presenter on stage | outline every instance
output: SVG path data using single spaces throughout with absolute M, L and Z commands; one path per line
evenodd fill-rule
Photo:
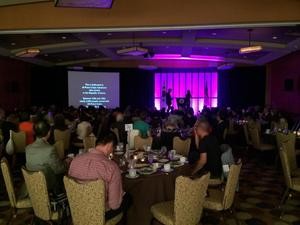
M 167 112 L 170 112 L 172 108 L 172 98 L 171 93 L 172 89 L 168 89 L 168 91 L 166 95 L 166 100 L 167 108 Z
M 187 92 L 185 96 L 185 105 L 188 110 L 190 107 L 191 98 L 192 98 L 190 90 L 187 90 Z
M 166 108 L 166 95 L 167 93 L 166 88 L 164 85 L 162 89 L 161 105 L 161 110 L 162 108 Z

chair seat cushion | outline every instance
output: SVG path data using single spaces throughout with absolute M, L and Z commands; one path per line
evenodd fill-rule
M 300 178 L 293 178 L 292 181 L 293 186 L 292 189 L 296 191 L 300 191 Z
M 123 213 L 121 213 L 111 219 L 107 221 L 106 221 L 105 225 L 114 225 L 118 224 L 121 220 L 123 216 Z
M 51 220 L 55 221 L 59 220 L 59 212 L 57 211 L 53 211 L 51 214 Z
M 298 168 L 292 171 L 292 176 L 296 177 L 300 177 L 300 168 Z
M 18 199 L 16 204 L 16 208 L 31 208 L 32 206 L 31 202 L 29 198 L 26 198 L 22 199 Z
M 263 151 L 268 151 L 276 149 L 275 148 L 275 146 L 270 144 L 261 143 L 258 147 L 258 150 Z
M 215 210 L 219 211 L 223 210 L 223 200 L 224 192 L 218 189 L 209 189 L 208 191 L 209 195 L 206 197 L 204 202 L 203 207 L 207 209 Z
M 161 223 L 165 225 L 173 225 L 175 224 L 174 205 L 174 201 L 167 201 L 169 202 L 164 202 L 156 204 L 151 207 L 151 211 L 154 217 L 155 218 Z

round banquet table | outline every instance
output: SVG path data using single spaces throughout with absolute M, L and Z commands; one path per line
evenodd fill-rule
M 164 173 L 160 171 L 155 173 L 151 175 L 140 175 L 140 177 L 135 179 L 126 178 L 124 173 L 123 178 L 123 186 L 124 190 L 130 194 L 132 198 L 133 202 L 128 212 L 127 217 L 127 225 L 150 225 L 152 220 L 152 215 L 150 209 L 152 205 L 160 202 L 174 200 L 175 190 L 175 181 L 177 176 L 183 175 L 187 175 L 189 166 L 187 164 L 176 168 L 172 172 L 168 173 Z

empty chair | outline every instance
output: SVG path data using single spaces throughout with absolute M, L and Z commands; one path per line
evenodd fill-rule
M 83 143 L 85 152 L 86 152 L 91 148 L 95 148 L 96 144 L 96 137 L 94 136 L 87 136 L 89 137 L 85 137 L 83 140 Z
M 275 146 L 270 144 L 262 143 L 261 140 L 259 129 L 257 126 L 248 126 L 249 132 L 249 134 L 253 148 L 260 151 L 267 151 L 274 150 L 275 148 Z
M 118 223 L 122 218 L 123 214 L 121 213 L 115 217 L 108 221 L 105 221 L 105 186 L 103 181 L 99 179 L 99 180 L 89 182 L 85 183 L 79 183 L 72 179 L 65 176 L 64 178 L 64 182 L 67 195 L 71 211 L 73 225 L 113 225 Z
M 137 149 L 143 149 L 143 146 L 147 145 L 148 146 L 152 146 L 152 142 L 153 138 L 152 137 L 142 138 L 142 137 L 138 135 L 139 136 L 135 136 L 134 139 L 134 148 Z
M 54 138 L 55 142 L 59 141 L 63 141 L 65 150 L 69 150 L 70 144 L 70 136 L 71 138 L 70 130 L 67 130 L 69 129 L 63 131 L 56 129 L 54 131 Z
M 26 133 L 22 131 L 18 132 L 11 131 L 11 135 L 12 135 L 11 137 L 14 144 L 14 152 L 17 153 L 23 153 L 25 152 L 26 144 Z
M 252 144 L 250 140 L 248 129 L 247 124 L 243 124 L 243 131 L 245 139 L 247 146 L 251 146 Z
M 65 158 L 65 152 L 64 143 L 61 139 L 61 141 L 56 141 L 54 144 L 56 150 L 59 158 L 62 160 Z
M 286 143 L 282 143 L 279 153 L 281 161 L 283 171 L 284 179 L 285 179 L 286 189 L 283 195 L 280 204 L 279 208 L 280 207 L 284 204 L 287 199 L 292 197 L 292 191 L 300 192 L 300 178 L 292 178 L 291 175 L 290 164 L 288 156 L 287 149 L 288 147 Z M 281 216 L 282 216 L 284 212 L 282 209 Z
M 227 210 L 231 210 L 235 213 L 234 207 L 234 203 L 235 193 L 237 188 L 239 177 L 240 172 L 242 164 L 241 163 L 237 165 L 231 165 L 229 171 L 225 188 L 225 190 L 223 191 L 219 189 L 209 189 L 208 192 L 208 197 L 206 197 L 203 205 L 205 209 L 207 209 L 224 212 Z
M 118 144 L 120 142 L 120 138 L 119 135 L 120 137 L 118 128 L 111 128 L 111 130 L 115 135 L 117 139 Z
M 11 221 L 12 217 L 16 217 L 17 215 L 17 209 L 24 208 L 31 208 L 32 206 L 29 198 L 25 198 L 21 199 L 18 198 L 15 192 L 15 188 L 13 182 L 13 181 L 10 170 L 8 164 L 7 160 L 4 158 L 2 158 L 1 161 L 1 168 L 4 179 L 5 184 L 9 199 L 12 211 L 11 218 L 10 217 L 9 222 Z
M 179 137 L 174 137 L 173 140 L 173 149 L 175 149 L 177 154 L 182 154 L 180 155 L 188 156 L 188 155 L 190 148 L 191 140 L 192 139 L 188 138 L 184 140 L 183 140 Z
M 25 182 L 33 208 L 35 217 L 45 221 L 49 224 L 53 224 L 53 221 L 58 221 L 60 218 L 59 214 L 60 215 L 58 211 L 53 211 L 51 207 L 46 181 L 44 174 L 40 171 L 38 171 L 34 172 L 26 170 L 23 166 L 22 171 L 25 181 Z
M 197 179 L 192 179 L 188 177 L 183 177 L 181 176 L 176 179 L 175 190 L 175 200 L 156 204 L 151 207 L 151 211 L 155 219 L 156 219 L 161 223 L 167 225 L 194 225 L 199 224 L 201 217 L 203 208 L 203 204 L 207 189 L 210 174 L 208 173 Z
M 300 169 L 297 164 L 296 150 L 295 149 L 296 135 L 292 133 L 285 134 L 281 133 L 277 133 L 276 136 L 276 140 L 278 149 L 280 149 L 283 143 L 285 143 L 286 146 L 287 156 L 289 160 L 290 171 L 291 171 L 292 176 L 300 176 Z

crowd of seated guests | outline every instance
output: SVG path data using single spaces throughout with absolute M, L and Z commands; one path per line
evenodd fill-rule
M 123 143 L 127 144 L 127 134 L 125 130 L 125 124 L 132 123 L 134 129 L 138 130 L 142 138 L 153 137 L 152 149 L 159 149 L 164 147 L 168 150 L 173 149 L 173 137 L 191 138 L 191 145 L 188 156 L 188 160 L 191 165 L 191 174 L 201 173 L 203 171 L 210 171 L 212 179 L 221 179 L 226 176 L 221 166 L 233 164 L 235 160 L 232 153 L 231 141 L 226 134 L 235 135 L 235 125 L 241 122 L 258 123 L 261 131 L 267 129 L 288 129 L 287 120 L 276 110 L 266 108 L 250 107 L 246 110 L 220 109 L 216 108 L 210 109 L 205 107 L 202 112 L 195 115 L 192 108 L 185 110 L 176 110 L 167 113 L 164 109 L 158 110 L 139 109 L 128 107 L 124 110 L 118 108 L 112 110 L 103 108 L 85 107 L 68 107 L 61 109 L 54 106 L 49 107 L 33 107 L 28 110 L 16 110 L 12 112 L 6 112 L 0 109 L 0 125 L 2 140 L 1 155 L 5 155 L 5 146 L 9 139 L 9 131 L 24 131 L 26 135 L 26 167 L 30 170 L 42 170 L 46 177 L 48 188 L 51 192 L 63 192 L 62 178 L 70 166 L 68 174 L 74 178 L 81 180 L 102 178 L 105 182 L 108 193 L 106 218 L 111 218 L 125 208 L 128 208 L 128 197 L 123 194 L 120 171 L 117 164 L 108 158 L 117 142 L 117 138 Z M 59 158 L 53 146 L 54 142 L 54 130 L 66 131 L 71 130 L 70 152 L 77 154 L 83 143 L 85 137 L 93 136 L 97 138 L 96 147 L 84 154 L 76 156 L 73 161 L 69 157 L 64 160 Z M 116 129 L 118 133 L 117 137 L 113 129 Z

